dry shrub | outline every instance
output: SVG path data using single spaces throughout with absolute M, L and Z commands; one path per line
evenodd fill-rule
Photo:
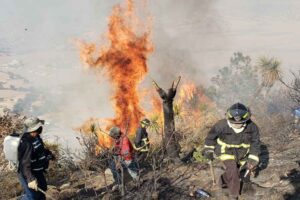
M 217 122 L 218 118 L 216 109 L 213 107 L 208 107 L 204 109 L 197 108 L 201 111 L 199 111 L 195 110 L 190 112 L 182 118 L 183 117 L 177 117 L 176 121 L 176 125 L 178 133 L 180 133 L 180 144 L 183 152 L 186 152 L 191 150 L 191 148 L 198 148 L 203 146 L 204 140 L 212 126 Z
M 10 199 L 10 198 L 18 196 L 22 191 L 21 187 L 18 180 L 17 173 L 14 171 L 9 171 L 8 168 L 8 162 L 5 160 L 3 152 L 3 143 L 4 137 L 15 132 L 20 132 L 23 128 L 23 122 L 25 118 L 24 116 L 18 114 L 14 114 L 10 113 L 7 109 L 0 118 L 0 153 L 1 151 L 0 158 L 0 189 L 1 187 L 0 194 L 0 199 Z

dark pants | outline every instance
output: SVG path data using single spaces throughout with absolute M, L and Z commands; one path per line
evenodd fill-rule
M 143 168 L 147 168 L 150 167 L 150 164 L 147 159 L 148 155 L 148 152 L 138 152 L 135 154 L 136 158 L 135 160 L 137 161 L 139 168 L 139 169 Z
M 19 179 L 22 186 L 25 194 L 22 196 L 21 200 L 45 200 L 46 198 L 44 194 L 38 191 L 33 190 L 29 188 L 28 187 L 28 183 L 24 177 L 20 172 L 19 174 Z M 41 171 L 39 172 L 34 172 L 33 174 L 37 180 L 39 188 L 45 191 L 47 190 L 47 183 L 43 172 Z
M 136 162 L 133 160 L 131 161 L 121 161 L 121 165 L 123 169 L 127 169 L 128 172 L 131 177 L 136 180 L 139 178 L 138 170 L 138 166 Z M 122 181 L 121 170 L 116 168 L 116 165 L 115 160 L 112 160 L 109 167 L 110 168 L 113 175 L 114 180 L 116 184 L 121 184 Z
M 221 177 L 221 182 L 226 185 L 229 191 L 230 196 L 238 197 L 239 196 L 240 188 L 240 183 L 239 170 L 238 165 L 235 160 L 225 160 L 223 162 L 225 166 L 226 167 L 225 172 Z

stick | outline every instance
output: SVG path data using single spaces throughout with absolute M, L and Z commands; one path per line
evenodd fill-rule
M 38 191 L 42 193 L 46 196 L 48 196 L 49 199 L 54 200 L 55 200 L 53 197 L 48 194 L 43 190 L 39 188 L 37 188 Z
M 124 180 L 124 170 L 122 164 L 121 165 L 121 195 L 124 196 L 125 196 Z
M 177 79 L 176 87 L 173 89 L 177 90 L 177 88 L 181 79 L 181 77 L 180 75 Z
M 250 172 L 250 170 L 248 168 L 244 176 L 245 179 Z
M 160 89 L 159 84 L 158 86 L 157 82 L 152 79 L 152 83 L 154 86 L 156 90 Z
M 209 161 L 210 170 L 213 183 L 213 185 L 216 185 L 216 182 L 214 170 L 212 163 L 212 161 Z

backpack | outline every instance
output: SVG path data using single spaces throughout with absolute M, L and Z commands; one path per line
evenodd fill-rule
M 9 161 L 9 166 L 8 166 L 10 170 L 14 170 L 17 168 L 18 164 L 18 147 L 20 143 L 20 140 L 22 135 L 16 133 L 12 133 L 14 134 L 9 135 L 4 138 L 3 146 L 3 150 L 4 154 L 6 160 Z

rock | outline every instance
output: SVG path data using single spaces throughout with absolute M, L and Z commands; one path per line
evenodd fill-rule
M 62 190 L 59 194 L 58 199 L 61 200 L 66 200 L 71 199 L 75 197 L 77 193 L 75 192 L 77 192 L 76 189 L 70 188 L 72 189 L 68 189 Z
M 60 190 L 64 190 L 70 187 L 71 184 L 70 183 L 67 183 L 63 184 L 60 188 Z
M 107 193 L 103 195 L 102 200 L 111 200 L 112 198 L 112 194 L 111 193 Z
M 104 173 L 105 173 L 106 180 L 108 185 L 113 183 L 114 182 L 113 175 L 110 169 L 107 168 Z
M 95 172 L 84 170 L 79 170 L 75 172 L 71 175 L 70 180 L 75 182 L 82 179 L 85 179 L 93 174 Z
M 100 174 L 93 176 L 92 176 L 86 180 L 85 184 L 85 188 L 92 188 L 96 190 L 98 190 L 107 186 L 111 185 L 114 181 L 113 176 L 110 170 L 108 169 L 103 173 L 105 174 Z
M 50 185 L 48 185 L 48 188 L 47 193 L 49 196 L 47 197 L 51 197 L 53 199 L 58 199 L 59 197 L 59 193 L 60 193 L 58 189 L 54 186 Z

